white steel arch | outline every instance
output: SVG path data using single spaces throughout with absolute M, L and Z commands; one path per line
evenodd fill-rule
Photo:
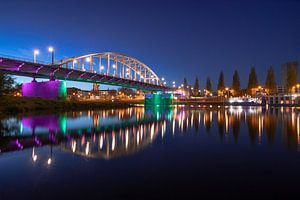
M 124 79 L 132 80 L 157 85 L 164 86 L 164 83 L 151 68 L 144 63 L 140 61 L 133 57 L 122 54 L 111 52 L 104 52 L 98 53 L 90 54 L 64 59 L 59 62 L 58 65 L 65 68 L 69 68 L 99 74 L 116 77 Z

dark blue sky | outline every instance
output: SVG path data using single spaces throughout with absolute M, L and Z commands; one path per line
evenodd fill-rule
M 1 0 L 0 23 L 0 54 L 6 54 L 24 57 L 32 57 L 33 48 L 39 48 L 41 52 L 39 59 L 51 61 L 46 48 L 52 44 L 56 50 L 56 57 L 61 58 L 97 52 L 112 51 L 127 54 L 137 58 L 153 68 L 160 77 L 164 77 L 170 82 L 174 80 L 178 83 L 186 76 L 188 81 L 193 83 L 196 76 L 200 78 L 200 88 L 204 87 L 206 77 L 210 76 L 215 88 L 220 70 L 224 69 L 226 85 L 231 84 L 232 76 L 234 69 L 238 69 L 243 87 L 247 84 L 249 70 L 252 64 L 256 67 L 260 83 L 264 83 L 268 66 L 272 64 L 276 70 L 277 79 L 280 83 L 280 67 L 282 63 L 292 60 L 300 61 L 300 1 L 227 1 L 159 0 L 97 0 L 89 0 L 79 1 L 55 0 L 49 1 L 43 0 Z

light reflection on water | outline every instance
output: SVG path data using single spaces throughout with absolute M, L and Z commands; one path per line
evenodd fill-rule
M 145 109 L 141 107 L 115 110 L 70 112 L 59 115 L 29 116 L 18 118 L 1 119 L 1 134 L 0 149 L 2 154 L 12 151 L 18 151 L 29 148 L 33 149 L 33 160 L 36 159 L 34 148 L 38 148 L 44 145 L 51 145 L 59 148 L 64 151 L 88 157 L 110 159 L 133 154 L 149 146 L 157 137 L 164 138 L 166 134 L 177 135 L 182 135 L 189 130 L 199 133 L 200 129 L 204 128 L 206 133 L 211 133 L 211 129 L 217 128 L 213 134 L 225 143 L 238 143 L 241 134 L 243 136 L 248 135 L 248 140 L 250 144 L 269 145 L 275 143 L 278 137 L 281 144 L 290 149 L 299 150 L 300 138 L 300 116 L 298 112 L 295 108 L 271 108 L 266 110 L 260 107 L 252 107 L 244 108 L 240 107 L 212 108 L 189 108 L 182 106 L 178 106 L 174 108 L 164 109 Z
M 14 199 L 26 197 L 33 200 L 38 198 L 49 199 L 63 198 L 68 199 L 81 196 L 85 199 L 125 199 L 165 199 L 174 198 L 190 199 L 196 195 L 204 197 L 230 198 L 234 196 L 239 198 L 247 196 L 252 199 L 261 198 L 274 198 L 291 196 L 299 189 L 300 144 L 300 112 L 294 108 L 228 107 L 196 107 L 178 106 L 173 108 L 164 109 L 160 108 L 146 109 L 142 107 L 112 110 L 69 112 L 57 115 L 53 114 L 37 116 L 26 116 L 1 119 L 0 128 L 0 199 Z

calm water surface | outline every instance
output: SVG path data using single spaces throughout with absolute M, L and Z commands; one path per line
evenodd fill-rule
M 219 108 L 187 107 L 179 106 L 169 109 L 144 109 L 143 107 L 101 111 L 70 112 L 66 113 L 5 118 L 0 120 L 0 199 L 147 199 L 206 199 L 210 198 L 229 199 L 235 198 L 242 199 L 287 199 L 299 194 L 300 183 L 300 112 L 291 108 L 265 109 L 258 107 L 237 107 Z

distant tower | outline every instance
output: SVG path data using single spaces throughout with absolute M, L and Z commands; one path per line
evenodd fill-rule
M 93 91 L 99 91 L 100 89 L 100 84 L 96 83 L 94 83 L 93 86 Z

